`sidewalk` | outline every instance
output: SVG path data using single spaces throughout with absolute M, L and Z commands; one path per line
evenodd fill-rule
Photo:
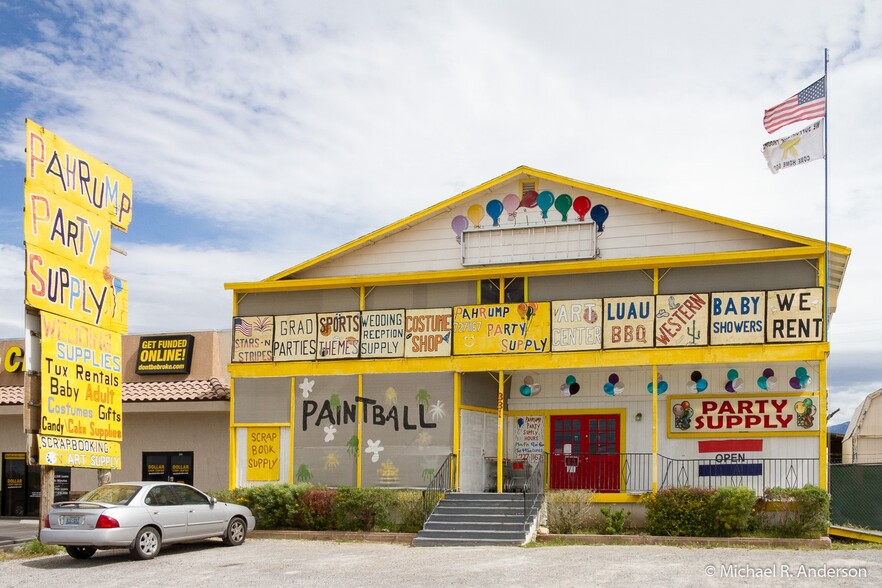
M 0 517 L 0 550 L 9 549 L 23 543 L 25 543 L 37 537 L 39 526 L 37 519 L 24 519 L 9 517 Z

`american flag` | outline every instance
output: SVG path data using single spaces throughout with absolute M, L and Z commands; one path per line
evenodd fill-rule
M 245 336 L 252 336 L 252 325 L 247 321 L 241 318 L 236 317 L 234 320 L 235 331 Z
M 763 121 L 764 127 L 770 134 L 785 126 L 798 121 L 807 120 L 824 117 L 826 107 L 825 76 L 818 80 L 795 95 L 789 98 L 780 104 L 766 110 Z

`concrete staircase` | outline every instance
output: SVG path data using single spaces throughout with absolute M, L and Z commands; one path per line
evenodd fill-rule
M 448 493 L 437 506 L 413 542 L 413 546 L 431 546 L 506 545 L 523 545 L 536 535 L 537 512 L 528 512 L 528 522 L 524 525 L 524 496 L 520 493 Z M 535 495 L 529 494 L 527 498 L 528 508 L 533 504 Z M 537 505 L 541 507 L 541 499 Z

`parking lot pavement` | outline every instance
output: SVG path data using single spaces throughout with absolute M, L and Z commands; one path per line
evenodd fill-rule
M 38 520 L 34 519 L 4 518 L 0 518 L 0 549 L 7 548 L 36 538 L 38 533 Z
M 0 561 L 0 577 L 4 586 L 62 585 L 67 586 L 208 586 L 259 586 L 346 587 L 407 586 L 411 588 L 447 586 L 521 586 L 540 587 L 652 585 L 665 587 L 732 586 L 794 587 L 819 586 L 879 586 L 882 582 L 882 549 L 832 550 L 705 548 L 655 546 L 440 547 L 418 548 L 395 544 L 258 539 L 250 538 L 242 546 L 225 548 L 218 540 L 166 547 L 153 561 L 133 561 L 125 550 L 103 551 L 87 560 L 76 560 L 64 554 L 28 560 Z

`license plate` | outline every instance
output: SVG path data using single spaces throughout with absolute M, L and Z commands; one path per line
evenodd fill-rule
M 69 516 L 61 515 L 59 517 L 61 525 L 82 525 L 83 521 L 83 516 Z

